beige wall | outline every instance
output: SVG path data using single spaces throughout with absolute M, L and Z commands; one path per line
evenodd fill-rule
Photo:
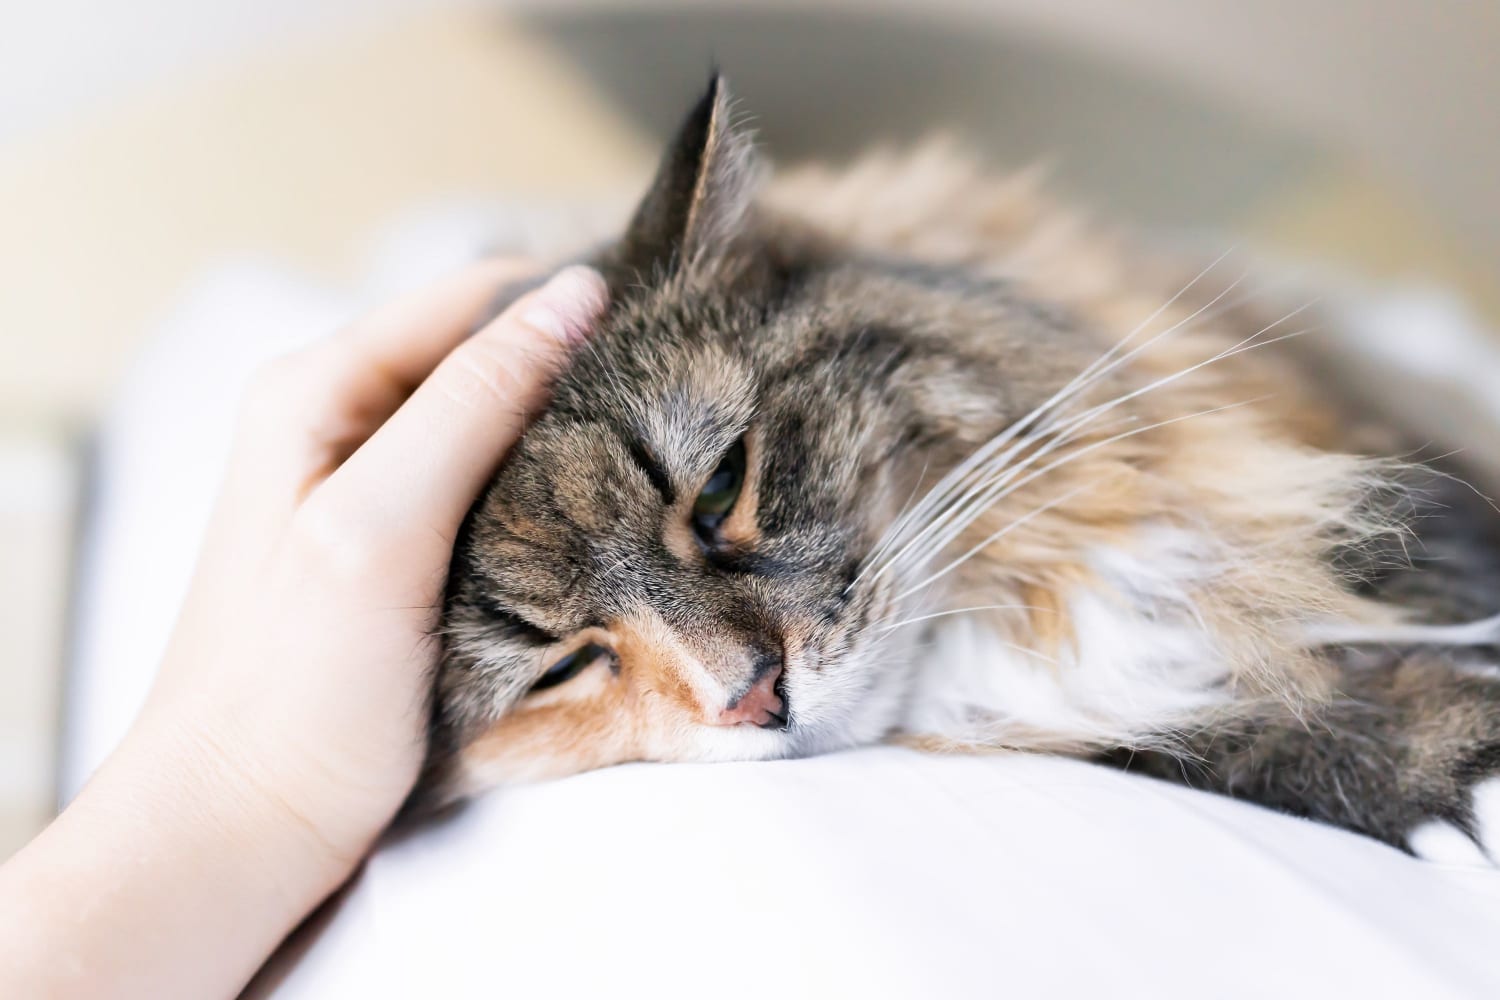
M 929 0 L 921 6 L 926 16 L 985 24 L 997 30 L 1059 42 L 1223 98 L 1266 117 L 1326 137 L 1412 187 L 1419 200 L 1436 208 L 1444 223 L 1493 256 L 1500 254 L 1500 56 L 1500 3 L 1487 0 L 1005 0 Z M 909 0 L 821 0 L 824 8 L 912 10 Z M 551 0 L 550 7 L 629 6 L 593 0 Z M 735 0 L 675 0 L 675 6 L 735 6 Z M 806 3 L 782 2 L 774 6 L 807 7 Z
M 333 276 L 381 215 L 411 200 L 453 190 L 576 193 L 640 172 L 650 150 L 599 104 L 568 66 L 473 4 L 383 0 L 264 0 L 207 4 L 150 0 L 126 8 L 100 0 L 10 2 L 9 29 L 0 38 L 0 365 L 0 424 L 85 419 L 151 319 L 197 270 L 223 254 L 266 251 Z M 1492 122 L 1500 81 L 1500 4 L 1395 0 L 1142 0 L 1124 5 L 1113 0 L 934 0 L 925 11 L 1080 48 L 1207 92 L 1350 150 L 1308 189 L 1252 222 L 1252 228 L 1399 273 L 1413 262 L 1434 262 L 1479 297 L 1490 294 L 1500 245 L 1500 130 Z M 565 0 L 546 7 L 625 7 L 629 4 Z M 870 9 L 870 0 L 824 0 L 822 6 Z M 518 136 L 514 148 L 494 141 L 499 128 Z
M 152 321 L 192 278 L 226 255 L 266 254 L 328 280 L 345 279 L 354 254 L 376 224 L 405 205 L 456 192 L 508 191 L 517 195 L 585 195 L 644 170 L 651 151 L 599 108 L 566 68 L 518 35 L 477 14 L 454 13 L 359 27 L 313 45 L 249 56 L 180 81 L 148 86 L 132 102 L 102 115 L 16 141 L 0 166 L 0 392 L 0 423 L 87 420 Z

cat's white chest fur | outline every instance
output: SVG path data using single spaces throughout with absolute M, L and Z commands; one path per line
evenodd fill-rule
M 1072 639 L 1057 651 L 1028 648 L 1024 631 L 1006 627 L 1017 619 L 995 619 L 977 615 L 956 615 L 934 630 L 934 641 L 916 670 L 903 728 L 912 733 L 1044 749 L 1122 741 L 1168 727 L 1220 699 L 1229 668 L 1189 594 L 1215 573 L 1197 536 L 1175 528 L 1151 527 L 1126 546 L 1097 549 L 1087 560 L 1095 582 L 1062 595 L 1070 620 Z

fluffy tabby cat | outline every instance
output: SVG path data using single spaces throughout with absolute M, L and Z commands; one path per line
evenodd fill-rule
M 1232 285 L 1174 270 L 1046 205 L 1026 178 L 989 179 L 942 149 L 766 178 L 717 78 L 683 124 L 624 236 L 589 258 L 610 283 L 612 308 L 471 513 L 452 563 L 426 773 L 410 807 L 418 812 L 500 782 L 564 774 L 628 761 L 780 758 L 893 739 L 936 750 L 1007 749 L 1075 754 L 1242 798 L 1365 833 L 1403 849 L 1500 842 L 1500 677 L 1491 615 L 1500 605 L 1500 518 L 1474 493 L 1441 473 L 1379 460 L 1407 443 L 1340 402 L 1275 342 L 1303 332 L 1292 317 L 1259 316 Z

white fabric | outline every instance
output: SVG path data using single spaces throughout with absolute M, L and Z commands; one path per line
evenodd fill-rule
M 276 992 L 277 997 L 766 997 L 1500 997 L 1500 871 L 1421 863 L 1371 841 L 1215 797 L 1067 761 L 1023 757 L 937 758 L 887 747 L 796 762 L 628 767 L 494 793 L 440 826 L 382 848 Z M 338 296 L 262 265 L 222 269 L 190 295 L 129 381 L 102 437 L 93 528 L 86 546 L 65 783 L 73 791 L 118 737 L 140 700 L 175 613 L 223 458 L 237 390 L 256 361 L 326 328 L 387 287 Z M 462 241 L 430 242 L 394 254 L 429 270 L 468 250 Z
M 1500 873 L 1421 863 L 1367 839 L 1210 795 L 1069 761 L 1036 757 L 945 758 L 884 747 L 800 761 L 717 765 L 637 765 L 493 793 L 447 823 L 381 850 L 331 924 L 285 982 L 277 997 L 1002 997 L 1500 997 Z

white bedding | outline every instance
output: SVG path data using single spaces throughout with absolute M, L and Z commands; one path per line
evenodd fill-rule
M 494 793 L 444 824 L 381 849 L 300 959 L 263 985 L 281 997 L 549 996 L 1016 997 L 1500 997 L 1500 871 L 1422 863 L 1367 840 L 1237 803 L 1072 762 L 1024 757 L 935 758 L 886 747 L 795 762 L 627 767 Z M 172 621 L 220 466 L 237 390 L 256 361 L 328 328 L 388 285 L 337 296 L 259 264 L 225 267 L 190 294 L 126 385 L 101 437 L 93 522 L 85 550 L 64 788 L 72 792 L 122 732 L 139 702 Z M 451 238 L 441 245 L 404 243 L 402 259 L 430 271 L 469 248 Z
M 389 846 L 375 857 L 333 923 L 282 986 L 282 997 L 652 996 L 679 997 L 1439 997 L 1500 995 L 1500 879 L 1491 871 L 1439 869 L 1358 837 L 1235 802 L 1074 762 L 1036 757 L 941 758 L 884 747 L 801 761 L 711 765 L 635 765 L 493 794 L 441 827 Z

